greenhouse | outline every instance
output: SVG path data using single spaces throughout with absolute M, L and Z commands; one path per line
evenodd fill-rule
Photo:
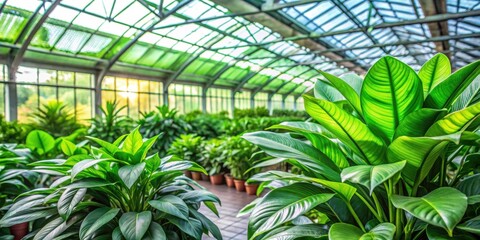
M 233 239 L 266 240 L 321 239 L 340 240 L 375 239 L 415 240 L 420 239 L 480 239 L 480 0 L 55 0 L 0 0 L 0 240 L 121 239 L 131 240 L 152 239 Z

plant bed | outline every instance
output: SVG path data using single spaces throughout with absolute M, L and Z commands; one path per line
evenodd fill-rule
M 245 190 L 245 180 L 235 179 L 234 180 L 235 187 L 238 192 L 245 192 L 246 188 Z
M 210 180 L 211 184 L 216 185 L 222 185 L 224 183 L 223 178 L 224 178 L 223 174 L 215 174 L 210 176 Z

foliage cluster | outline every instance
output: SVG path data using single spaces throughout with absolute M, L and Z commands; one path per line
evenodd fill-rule
M 238 119 L 248 117 L 252 118 L 257 117 L 266 117 L 270 116 L 269 111 L 267 108 L 263 107 L 257 107 L 253 109 L 234 109 L 234 117 Z
M 22 124 L 17 123 L 19 122 L 14 121 L 10 122 L 6 120 L 4 116 L 0 114 L 0 143 L 14 143 L 18 144 L 20 143 L 24 143 L 30 128 L 28 125 Z
M 130 117 L 126 116 L 120 114 L 122 110 L 126 108 L 126 106 L 119 107 L 118 102 L 114 101 L 107 101 L 105 107 L 100 108 L 103 115 L 92 119 L 91 122 L 91 126 L 88 131 L 88 135 L 94 137 L 102 139 L 108 142 L 112 142 L 121 136 L 130 132 L 134 125 L 134 121 Z

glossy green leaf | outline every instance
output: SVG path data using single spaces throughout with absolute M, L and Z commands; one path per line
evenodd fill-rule
M 133 131 L 128 135 L 127 136 L 123 142 L 122 150 L 133 155 L 141 148 L 143 144 L 143 139 L 137 127 L 134 131 Z
M 274 229 L 263 237 L 262 240 L 292 240 L 306 238 L 318 239 L 322 236 L 327 236 L 328 232 L 322 225 L 316 224 L 304 224 L 306 225 L 288 226 L 282 227 Z
M 249 238 L 254 238 L 284 223 L 292 220 L 320 204 L 326 202 L 335 195 L 333 194 L 327 194 L 320 188 L 308 183 L 295 183 L 285 187 L 274 189 L 266 195 L 252 212 L 248 226 L 248 234 Z
M 428 93 L 451 74 L 451 69 L 450 62 L 447 56 L 441 53 L 439 53 L 426 62 L 419 71 L 418 75 L 422 82 L 424 96 L 427 96 Z
M 449 108 L 454 102 L 457 98 L 472 82 L 480 73 L 480 59 L 468 65 L 463 67 L 452 74 L 446 79 L 436 86 L 430 93 L 425 100 L 424 104 L 426 107 L 440 109 L 445 108 Z
M 101 187 L 110 185 L 114 185 L 114 183 L 108 182 L 102 179 L 94 178 L 84 178 L 86 179 L 79 180 L 72 183 L 64 187 L 65 188 L 90 188 Z
M 451 109 L 451 111 L 457 111 L 480 101 L 480 76 L 477 76 L 473 82 L 469 84 L 469 85 L 455 101 Z
M 323 175 L 330 180 L 340 180 L 340 171 L 333 161 L 324 154 L 315 148 L 297 139 L 292 138 L 285 134 L 262 131 L 248 133 L 243 135 L 243 138 L 258 146 L 268 154 L 274 157 L 290 158 L 298 160 L 305 166 L 313 171 Z
M 395 129 L 407 115 L 422 107 L 423 101 L 423 93 L 421 81 L 414 70 L 407 65 L 393 57 L 387 56 L 378 60 L 370 69 L 365 77 L 361 95 L 361 104 L 365 120 L 368 126 L 379 130 L 390 142 L 393 138 Z
M 429 225 L 426 230 L 427 236 L 429 240 L 477 240 L 479 239 L 472 236 L 473 235 L 468 235 L 464 233 L 456 233 L 452 236 L 448 236 L 448 234 L 444 229 L 430 225 Z
M 214 237 L 218 240 L 222 240 L 222 235 L 218 227 L 208 218 L 201 213 L 196 210 L 192 209 L 190 211 L 195 218 L 200 221 L 204 228 L 206 228 L 212 235 Z
M 467 196 L 458 190 L 450 187 L 441 187 L 422 197 L 410 197 L 395 195 L 392 198 L 392 202 L 395 207 L 405 210 L 417 218 L 430 224 L 443 228 L 448 232 L 449 236 L 452 236 L 454 228 L 461 220 L 467 208 Z
M 342 178 L 342 181 L 348 181 L 366 186 L 370 190 L 370 194 L 372 194 L 373 190 L 379 185 L 383 183 L 394 176 L 398 173 L 405 167 L 406 161 L 402 161 L 393 163 L 377 165 L 373 166 L 369 165 L 359 165 L 350 167 L 343 170 L 341 174 Z
M 480 216 L 475 217 L 463 223 L 458 225 L 457 228 L 462 230 L 465 231 L 477 234 L 480 234 Z
M 347 145 L 366 162 L 372 164 L 380 164 L 384 163 L 385 149 L 385 143 L 378 137 L 361 121 L 338 107 L 334 104 L 323 100 L 318 100 L 307 95 L 304 95 L 305 104 L 305 108 L 308 114 L 321 124 L 325 128 Z
M 121 232 L 120 227 L 116 227 L 112 233 L 112 240 L 122 240 L 124 239 Z
M 46 208 L 45 210 L 31 209 L 27 212 L 22 212 L 18 214 L 11 216 L 7 218 L 4 216 L 0 221 L 0 227 L 10 227 L 17 224 L 33 221 L 39 219 L 40 219 L 51 216 L 57 213 L 57 209 L 53 207 L 51 208 Z
M 465 195 L 469 197 L 471 196 L 480 195 L 480 172 L 476 174 L 472 175 L 465 178 L 461 180 L 457 186 L 457 189 L 464 193 Z
M 150 224 L 152 220 L 152 215 L 150 211 L 145 211 L 139 213 L 133 212 L 129 212 L 125 213 L 120 217 L 119 222 L 120 229 L 124 237 L 128 240 L 141 240 L 149 228 Z
M 326 100 L 330 102 L 335 102 L 340 101 L 345 99 L 343 95 L 334 87 L 329 84 L 328 82 L 321 80 L 317 80 L 314 87 L 314 95 L 316 98 Z
M 331 226 L 328 234 L 330 240 L 389 240 L 393 239 L 395 231 L 395 225 L 388 223 L 382 223 L 373 228 L 369 232 L 365 233 L 357 227 L 353 225 L 345 223 L 336 223 Z
M 157 135 L 145 141 L 142 145 L 134 155 L 134 158 L 135 162 L 139 162 L 146 157 L 146 155 L 151 148 L 156 142 L 160 135 Z
M 167 238 L 167 237 L 161 225 L 157 223 L 152 221 L 150 224 L 149 228 L 145 235 L 143 239 L 146 240 L 166 240 Z
M 449 114 L 436 122 L 430 127 L 426 133 L 426 136 L 435 136 L 452 134 L 461 131 L 466 130 L 466 128 L 470 126 L 470 124 L 480 117 L 480 102 L 472 105 L 468 107 L 458 111 Z M 473 126 L 476 128 L 477 126 Z
M 118 174 L 120 178 L 123 182 L 129 189 L 132 187 L 142 174 L 145 168 L 146 164 L 145 162 L 144 162 L 133 165 L 129 165 L 121 167 L 118 171 Z
M 424 136 L 427 131 L 435 122 L 438 116 L 446 112 L 446 109 L 437 109 L 423 108 L 415 111 L 407 115 L 399 125 L 396 129 L 394 139 L 395 139 L 401 136 L 418 137 Z
M 26 140 L 26 144 L 28 147 L 36 149 L 36 150 L 39 154 L 43 154 L 50 151 L 51 150 L 55 147 L 55 140 L 51 135 L 44 131 L 38 130 L 32 130 L 27 136 Z
M 120 209 L 116 208 L 102 207 L 104 208 L 99 208 L 94 210 L 88 214 L 82 222 L 79 232 L 80 239 L 87 239 L 91 237 L 98 230 L 105 225 L 115 218 L 120 211 Z
M 57 203 L 58 212 L 60 216 L 64 219 L 68 219 L 70 215 L 79 202 L 81 202 L 86 193 L 87 189 L 83 188 L 77 189 L 73 189 L 67 188 L 62 194 L 59 199 Z
M 61 217 L 56 218 L 50 221 L 46 224 L 36 233 L 34 238 L 32 239 L 35 240 L 43 240 L 54 239 L 60 235 L 65 231 L 71 226 L 77 222 L 82 219 L 82 217 L 78 215 L 73 217 L 70 220 L 66 221 Z
M 195 238 L 193 239 L 201 239 L 202 231 L 202 223 L 198 220 L 190 217 L 188 221 L 174 217 L 171 218 L 169 218 L 169 221 L 176 226 L 182 231 L 186 234 L 190 235 L 191 236 Z
M 60 144 L 60 148 L 61 146 L 62 151 L 65 155 L 70 156 L 74 155 L 77 148 L 75 144 L 67 140 L 63 139 L 62 140 Z
M 362 110 L 360 102 L 360 98 L 358 94 L 355 91 L 348 83 L 341 79 L 335 76 L 325 72 L 320 72 L 332 85 L 338 91 L 339 91 L 348 102 L 354 108 L 356 112 L 362 115 Z
M 168 195 L 155 200 L 153 200 L 149 201 L 149 204 L 156 209 L 160 211 L 180 218 L 186 220 L 188 220 L 188 208 L 184 201 L 178 197 L 177 197 L 173 195 Z
M 99 145 L 103 148 L 108 151 L 109 154 L 114 155 L 117 151 L 121 150 L 115 145 L 100 139 L 93 137 L 87 137 L 88 139 L 93 141 Z
M 74 165 L 71 171 L 71 179 L 73 179 L 80 173 L 86 169 L 96 165 L 101 162 L 109 160 L 110 159 L 86 159 L 88 160 L 83 160 L 79 162 Z

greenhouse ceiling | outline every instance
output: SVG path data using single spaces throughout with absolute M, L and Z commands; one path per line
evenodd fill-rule
M 437 52 L 444 52 L 451 58 L 455 68 L 478 59 L 480 55 L 480 1 L 468 0 L 369 0 L 296 0 L 184 0 L 180 1 L 170 0 L 51 0 L 47 1 L 31 0 L 1 0 L 0 31 L 0 53 L 5 63 L 15 66 L 22 64 L 63 67 L 95 72 L 98 80 L 111 73 L 144 76 L 164 82 L 167 86 L 174 82 L 184 82 L 202 85 L 206 87 L 219 86 L 239 91 L 244 89 L 276 93 L 298 95 L 309 89 L 317 79 L 319 70 L 340 74 L 351 71 L 363 75 L 378 57 L 389 54 L 398 57 L 418 70 L 423 63 Z

